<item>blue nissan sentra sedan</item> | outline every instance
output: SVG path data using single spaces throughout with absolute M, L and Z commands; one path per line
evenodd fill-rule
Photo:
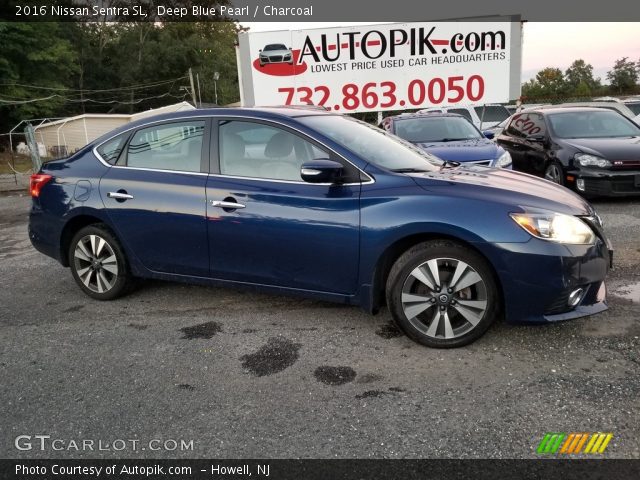
M 32 206 L 28 234 L 35 248 L 69 267 L 78 286 L 93 299 L 111 300 L 127 292 L 134 278 L 149 278 L 254 288 L 358 305 L 373 314 L 386 304 L 396 322 L 411 339 L 431 347 L 456 347 L 475 341 L 499 317 L 513 323 L 546 323 L 598 313 L 606 309 L 604 281 L 611 261 L 611 250 L 596 212 L 585 200 L 570 191 L 548 181 L 513 171 L 447 163 L 384 131 L 348 117 L 308 108 L 268 108 L 260 109 L 219 109 L 172 113 L 128 124 L 102 137 L 66 159 L 48 162 L 31 179 Z

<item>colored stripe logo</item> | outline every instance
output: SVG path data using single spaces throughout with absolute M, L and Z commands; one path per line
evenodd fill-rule
M 549 433 L 545 434 L 536 451 L 539 454 L 603 454 L 609 443 L 613 437 L 613 433 Z

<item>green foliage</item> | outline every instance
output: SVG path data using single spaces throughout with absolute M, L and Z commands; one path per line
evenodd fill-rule
M 204 22 L 175 22 L 162 24 L 150 22 L 35 23 L 0 23 L 0 99 L 6 101 L 0 103 L 0 132 L 7 132 L 21 120 L 44 117 L 77 115 L 83 113 L 131 113 L 185 100 L 192 101 L 190 85 L 187 75 L 190 67 L 200 81 L 200 98 L 203 103 L 213 103 L 215 99 L 214 72 L 220 72 L 217 83 L 218 103 L 223 104 L 239 101 L 239 96 L 235 50 L 234 46 L 240 26 L 233 21 L 208 21 Z M 159 83 L 164 82 L 160 85 L 142 88 L 129 87 Z
M 566 70 L 565 75 L 566 82 L 570 89 L 573 89 L 575 94 L 579 95 L 578 89 L 584 95 L 589 95 L 591 92 L 601 88 L 600 79 L 595 79 L 593 76 L 593 67 L 591 64 L 587 64 L 584 60 L 578 59 L 573 62 L 570 67 Z
M 626 92 L 630 91 L 636 87 L 640 72 L 640 62 L 636 63 L 628 60 L 628 56 L 623 58 L 616 60 L 612 70 L 607 73 L 607 79 L 610 81 L 612 89 L 616 92 Z

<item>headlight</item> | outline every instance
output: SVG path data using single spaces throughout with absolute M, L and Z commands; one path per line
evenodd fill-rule
M 524 229 L 535 237 L 560 243 L 573 244 L 593 244 L 595 241 L 595 235 L 589 226 L 579 218 L 568 215 L 548 212 L 548 214 L 514 213 L 510 214 L 513 220 Z
M 494 166 L 503 168 L 508 166 L 512 164 L 512 159 L 509 153 L 510 152 L 505 151 L 496 161 Z
M 584 153 L 576 153 L 574 157 L 575 161 L 581 166 L 586 167 L 593 167 L 606 168 L 611 166 L 611 162 L 601 157 L 596 156 Z

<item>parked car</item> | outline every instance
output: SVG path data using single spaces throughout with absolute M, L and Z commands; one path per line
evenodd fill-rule
M 586 196 L 621 196 L 640 195 L 640 127 L 624 116 L 609 109 L 580 107 L 564 107 L 560 108 L 546 108 L 514 114 L 507 127 L 497 139 L 498 143 L 511 153 L 514 169 L 543 177 L 555 183 L 569 187 Z
M 269 44 L 259 51 L 259 63 L 262 68 L 265 64 L 284 63 L 293 64 L 293 54 L 291 49 L 282 44 Z
M 431 107 L 417 111 L 420 113 L 429 113 L 434 112 L 459 114 L 463 116 L 473 123 L 479 130 L 482 130 L 493 127 L 510 116 L 511 114 L 503 105 L 495 104 L 486 104 L 488 105 L 465 106 L 455 106 Z
M 494 137 L 492 132 L 481 133 L 471 122 L 461 115 L 446 113 L 434 113 L 421 114 L 404 114 L 387 117 L 383 120 L 381 127 L 443 160 L 494 167 L 511 168 L 511 158 L 508 152 L 489 139 Z
M 595 211 L 585 200 L 566 189 L 540 179 L 507 170 L 449 165 L 395 136 L 347 116 L 301 108 L 219 109 L 171 113 L 130 123 L 94 141 L 67 159 L 47 163 L 31 179 L 32 204 L 28 233 L 34 247 L 68 267 L 81 290 L 94 299 L 111 300 L 126 293 L 135 277 L 235 286 L 358 305 L 375 314 L 386 302 L 395 320 L 411 339 L 432 347 L 457 347 L 476 340 L 500 316 L 514 323 L 547 323 L 595 314 L 606 309 L 604 282 L 611 258 L 610 248 Z

